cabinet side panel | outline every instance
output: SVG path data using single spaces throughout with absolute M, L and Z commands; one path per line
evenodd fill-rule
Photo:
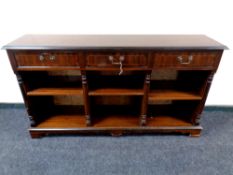
M 14 55 L 14 51 L 12 50 L 7 50 L 7 54 L 12 68 L 15 74 L 16 74 L 17 63 L 16 63 Z

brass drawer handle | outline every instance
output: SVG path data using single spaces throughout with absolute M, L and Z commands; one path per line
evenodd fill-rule
M 55 61 L 56 58 L 55 55 L 50 55 L 49 57 L 50 61 Z
M 120 68 L 119 76 L 120 75 L 123 73 L 123 64 L 122 63 L 124 60 L 125 59 L 124 56 L 120 56 L 119 58 L 119 62 L 115 62 L 114 59 L 114 57 L 113 56 L 109 56 L 109 62 L 110 60 L 112 64 L 116 65 L 120 65 L 119 69 Z
M 41 62 L 45 60 L 45 56 L 42 54 L 40 54 L 39 57 L 39 59 Z
M 50 61 L 54 61 L 56 59 L 55 55 L 52 55 L 48 53 L 41 53 L 38 57 L 40 61 L 45 61 L 46 58 L 50 60 Z
M 186 64 L 184 65 L 190 64 L 193 60 L 193 56 L 191 55 L 189 56 L 187 61 L 184 61 L 184 60 L 182 56 L 178 56 L 177 59 L 178 60 L 180 64 Z

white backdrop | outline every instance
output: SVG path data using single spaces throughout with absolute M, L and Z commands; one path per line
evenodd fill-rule
M 174 1 L 166 0 L 100 0 L 95 1 L 87 0 L 56 0 L 42 0 L 38 1 L 26 0 L 0 0 L 0 47 L 12 40 L 24 34 L 205 34 L 228 46 L 230 49 L 233 48 L 233 15 L 232 4 L 230 0 L 178 0 Z M 233 71 L 233 52 L 229 50 L 224 53 L 218 72 L 214 79 L 207 102 L 208 105 L 233 105 L 233 85 L 232 81 Z M 0 103 L 5 102 L 22 102 L 22 98 L 14 75 L 12 71 L 6 54 L 4 50 L 0 50 Z

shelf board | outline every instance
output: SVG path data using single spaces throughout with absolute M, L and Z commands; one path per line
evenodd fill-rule
M 138 96 L 142 96 L 144 94 L 143 89 L 136 89 L 120 88 L 100 88 L 102 89 L 98 89 L 90 90 L 89 93 L 90 96 L 114 96 L 118 95 L 127 96 L 134 96 L 134 95 Z
M 54 115 L 49 117 L 41 122 L 35 127 L 33 128 L 42 129 L 44 128 L 49 129 L 47 128 L 54 129 L 59 128 L 61 129 L 72 128 L 95 129 L 100 128 L 104 129 L 104 128 L 108 129 L 113 128 L 136 128 L 140 129 L 139 122 L 139 117 L 137 116 L 125 115 L 112 115 L 101 117 L 96 117 L 91 127 L 86 127 L 86 120 L 84 115 Z M 152 118 L 148 117 L 147 122 L 147 126 L 146 126 L 142 128 L 153 127 L 180 127 L 191 126 L 193 125 L 189 122 L 181 118 L 169 116 L 157 116 Z
M 39 89 L 35 89 L 28 92 L 27 93 L 28 96 L 47 96 L 64 95 L 82 95 L 83 93 L 83 92 L 82 88 L 37 88 Z
M 81 128 L 86 127 L 86 120 L 84 115 L 53 115 L 44 120 L 37 125 L 36 128 Z
M 150 90 L 149 97 L 149 102 L 151 101 L 168 100 L 200 100 L 203 98 L 198 94 L 196 94 L 192 92 L 179 91 L 175 90 L 152 90 L 151 92 Z
M 86 126 L 86 120 L 84 115 L 54 115 L 52 116 L 51 116 L 39 123 L 35 128 L 89 128 L 87 127 Z M 96 128 L 115 127 L 138 127 L 139 125 L 139 117 L 135 116 L 124 115 L 111 115 L 113 116 L 100 117 L 96 117 L 91 128 Z
M 138 116 L 128 115 L 106 115 L 108 116 L 104 116 L 98 117 L 100 116 L 94 117 L 95 119 L 93 123 L 93 127 L 125 127 L 139 127 L 139 118 Z
M 147 126 L 152 127 L 179 127 L 188 126 L 192 126 L 191 122 L 189 122 L 183 118 L 171 116 L 157 116 L 153 117 L 148 117 L 147 122 Z

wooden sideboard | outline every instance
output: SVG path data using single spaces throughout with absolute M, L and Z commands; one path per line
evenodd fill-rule
M 201 114 L 215 73 L 218 67 L 223 51 L 227 47 L 203 35 L 26 35 L 2 47 L 7 51 L 12 68 L 17 78 L 24 100 L 30 122 L 29 132 L 34 139 L 49 134 L 109 134 L 114 135 L 152 133 L 176 133 L 189 134 L 193 136 L 199 136 L 202 129 L 200 125 Z

